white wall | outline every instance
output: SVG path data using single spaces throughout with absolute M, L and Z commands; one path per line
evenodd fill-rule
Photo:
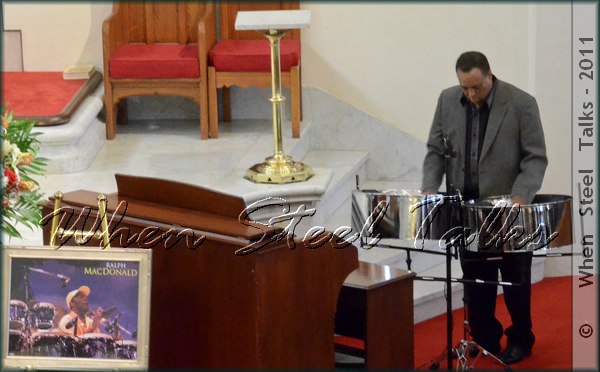
M 364 112 L 422 141 L 426 139 L 438 95 L 442 88 L 456 84 L 453 64 L 460 53 L 467 50 L 479 50 L 488 55 L 494 74 L 537 96 L 546 133 L 550 163 L 541 192 L 570 194 L 571 147 L 570 138 L 570 4 L 481 3 L 429 3 L 305 2 L 300 7 L 311 10 L 312 18 L 310 28 L 303 31 L 303 84 L 321 89 Z M 3 5 L 5 30 L 22 30 L 24 67 L 26 71 L 61 70 L 73 63 L 93 63 L 102 70 L 101 23 L 111 12 L 111 2 L 70 2 L 66 3 L 5 1 Z
M 438 95 L 443 88 L 456 84 L 454 65 L 457 57 L 465 50 L 479 50 L 485 53 L 491 61 L 493 71 L 501 78 L 522 86 L 527 83 L 527 70 L 519 67 L 528 65 L 527 41 L 528 5 L 515 5 L 407 4 L 390 2 L 376 5 L 360 3 L 307 4 L 306 8 L 312 11 L 311 28 L 304 34 L 303 77 L 305 84 L 318 86 L 382 120 L 398 127 L 420 139 L 426 140 Z
M 112 9 L 112 2 L 37 2 L 3 1 L 3 13 L 4 29 L 9 30 L 21 30 L 23 41 L 23 71 L 61 71 L 71 64 L 80 63 L 92 63 L 100 69 L 102 65 L 102 54 L 101 25 L 103 20 L 108 17 Z
M 304 3 L 303 8 L 312 10 L 311 27 L 303 33 L 303 84 L 318 87 L 385 122 L 423 141 L 427 138 L 438 95 L 443 88 L 456 84 L 454 65 L 457 57 L 465 50 L 479 50 L 487 55 L 494 73 L 500 78 L 518 86 L 537 97 L 547 138 L 550 163 L 541 192 L 570 194 L 570 159 L 570 4 L 536 5 L 520 3 L 497 4 L 457 3 L 441 4 L 389 3 Z
M 571 13 L 570 4 L 537 5 L 536 46 L 532 51 L 536 55 L 535 68 L 533 78 L 535 82 L 535 93 L 541 113 L 545 131 L 549 162 L 543 186 L 541 191 L 547 193 L 571 194 L 572 154 L 571 131 L 571 34 Z

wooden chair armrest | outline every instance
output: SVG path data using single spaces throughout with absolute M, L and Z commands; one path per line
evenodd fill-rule
M 111 14 L 107 19 L 103 21 L 102 28 L 103 59 L 105 76 L 108 76 L 109 60 L 114 52 L 123 42 L 122 28 L 120 26 L 119 20 L 120 16 L 118 3 L 116 3 Z
M 199 59 L 201 74 L 206 74 L 208 65 L 208 53 L 216 43 L 216 16 L 213 4 L 208 4 L 205 18 L 199 21 L 197 26 L 198 28 L 198 45 Z

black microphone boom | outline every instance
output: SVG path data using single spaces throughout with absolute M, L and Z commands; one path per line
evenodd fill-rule
M 457 155 L 456 149 L 454 148 L 448 139 L 449 138 L 445 135 L 444 134 L 443 139 L 445 150 L 445 157 L 450 158 L 455 158 Z
M 72 328 L 75 325 L 77 321 L 77 317 L 74 318 L 65 325 L 65 328 L 68 329 Z

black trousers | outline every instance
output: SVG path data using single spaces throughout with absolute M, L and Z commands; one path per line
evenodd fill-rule
M 495 254 L 483 252 L 473 252 L 461 248 L 460 253 L 460 260 L 464 279 L 478 279 L 486 281 L 498 281 L 498 272 L 500 272 L 502 281 L 516 284 L 515 286 L 503 286 L 505 302 L 513 324 L 505 330 L 509 345 L 515 345 L 526 350 L 531 349 L 535 340 L 532 330 L 531 307 L 531 274 L 532 252 L 520 252 Z M 464 283 L 465 302 L 472 338 L 480 345 L 491 353 L 500 352 L 500 342 L 503 332 L 503 326 L 495 316 L 497 292 L 497 285 L 480 283 Z

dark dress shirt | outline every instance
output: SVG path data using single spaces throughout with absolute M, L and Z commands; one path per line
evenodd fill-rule
M 471 104 L 463 94 L 460 99 L 461 105 L 466 109 L 466 122 L 465 157 L 464 190 L 464 198 L 469 199 L 475 199 L 479 198 L 478 164 L 480 157 L 486 130 L 495 90 L 495 78 L 494 76 L 492 88 L 483 103 L 478 108 Z

